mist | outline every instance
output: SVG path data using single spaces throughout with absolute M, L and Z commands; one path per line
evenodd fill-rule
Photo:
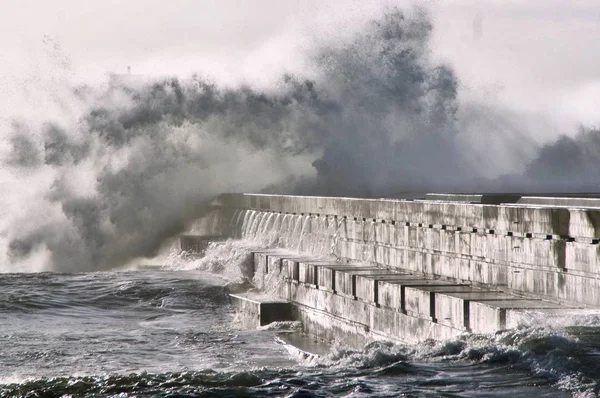
M 454 64 L 432 50 L 441 44 L 434 25 L 439 16 L 427 8 L 386 6 L 366 12 L 364 17 L 346 17 L 351 31 L 329 37 L 320 36 L 327 28 L 302 39 L 290 65 L 269 66 L 260 78 L 220 77 L 199 68 L 195 74 L 111 74 L 108 78 L 73 76 L 71 60 L 57 39 L 44 36 L 45 66 L 32 75 L 4 79 L 15 94 L 3 117 L 1 154 L 2 218 L 0 225 L 1 270 L 8 271 L 83 271 L 113 269 L 141 256 L 153 256 L 163 240 L 185 230 L 189 223 L 203 214 L 205 201 L 223 192 L 253 192 L 380 197 L 402 192 L 449 191 L 473 192 L 503 190 L 549 192 L 598 191 L 600 179 L 595 171 L 600 161 L 600 132 L 591 116 L 575 131 L 555 132 L 562 129 L 537 111 L 522 111 L 464 81 Z M 257 52 L 267 59 L 274 53 L 263 48 Z M 277 18 L 272 23 L 280 29 Z

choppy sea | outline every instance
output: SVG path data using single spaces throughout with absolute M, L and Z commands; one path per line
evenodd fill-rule
M 321 346 L 320 354 L 311 355 L 288 344 L 286 337 L 299 333 L 297 323 L 280 324 L 258 330 L 246 329 L 238 322 L 228 300 L 227 287 L 237 276 L 231 269 L 239 266 L 249 252 L 234 245 L 220 246 L 219 254 L 195 261 L 180 260 L 175 267 L 145 267 L 109 272 L 0 274 L 0 397 L 224 397 L 247 396 L 298 397 L 440 397 L 535 396 L 540 397 L 595 396 L 600 378 L 600 323 L 593 321 L 575 328 L 562 328 L 549 322 L 491 335 L 473 335 L 442 342 L 428 341 L 414 345 L 384 342 L 374 342 L 356 351 L 339 342 Z

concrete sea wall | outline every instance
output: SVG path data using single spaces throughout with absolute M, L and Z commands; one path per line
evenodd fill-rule
M 364 339 L 381 337 L 408 340 L 449 337 L 466 331 L 486 333 L 516 325 L 526 312 L 551 316 L 577 308 L 599 308 L 600 301 L 600 201 L 592 198 L 579 199 L 536 197 L 510 199 L 506 203 L 486 204 L 483 195 L 428 195 L 426 200 L 365 199 L 244 194 L 223 194 L 215 202 L 222 220 L 219 235 L 238 236 L 269 232 L 279 234 L 278 244 L 286 246 L 285 234 L 296 232 L 299 238 L 290 249 L 301 250 L 308 258 L 275 250 L 254 253 L 256 274 L 268 276 L 278 297 L 287 299 L 292 303 L 307 332 L 329 338 L 343 334 Z

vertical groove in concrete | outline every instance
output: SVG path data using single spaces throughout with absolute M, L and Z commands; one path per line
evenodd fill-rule
M 430 317 L 433 322 L 437 322 L 436 312 L 435 303 L 435 292 L 431 291 L 430 293 L 429 291 L 429 311 Z
M 506 329 L 506 310 L 505 308 L 501 308 L 500 310 L 499 308 L 499 322 L 500 330 Z
M 470 332 L 471 331 L 470 322 L 470 300 L 464 300 L 463 303 L 463 315 L 464 319 L 463 320 L 464 326 L 466 331 Z
M 400 300 L 399 307 L 401 313 L 406 314 L 406 300 L 405 295 L 406 297 L 405 290 L 405 286 L 401 286 L 400 291 Z

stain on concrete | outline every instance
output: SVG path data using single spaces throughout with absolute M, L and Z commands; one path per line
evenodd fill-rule
M 551 209 L 551 215 L 552 235 L 560 235 L 564 236 L 569 235 L 570 215 L 569 209 Z
M 555 264 L 557 264 L 557 267 L 561 269 L 565 269 L 566 267 L 566 242 L 565 240 L 561 240 L 559 241 L 554 241 L 553 243 L 553 247 L 555 260 Z
M 497 206 L 483 206 L 483 212 L 484 226 L 487 228 L 492 229 L 496 229 L 497 225 L 497 222 L 500 208 Z
M 563 292 L 564 294 L 564 290 L 566 285 L 565 275 L 563 273 L 559 273 L 556 275 L 557 283 L 557 287 L 559 292 Z M 566 296 L 563 294 L 561 294 L 562 297 Z
M 589 210 L 587 211 L 586 212 L 586 216 L 588 220 L 589 223 L 593 226 L 594 230 L 594 237 L 592 238 L 596 239 L 600 238 L 600 211 L 593 210 Z M 596 253 L 598 258 L 600 258 L 600 244 L 598 244 L 596 248 Z
M 593 226 L 594 230 L 594 238 L 600 238 L 600 211 L 594 210 L 587 210 L 586 212 L 586 216 L 590 224 Z

